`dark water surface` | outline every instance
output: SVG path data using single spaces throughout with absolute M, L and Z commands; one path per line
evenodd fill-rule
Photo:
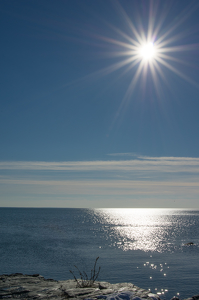
M 182 299 L 188 297 L 199 294 L 199 211 L 189 210 L 147 209 L 81 209 L 31 208 L 0 208 L 0 274 L 7 274 L 18 272 L 29 274 L 38 273 L 47 278 L 62 280 L 73 278 L 69 270 L 75 271 L 74 264 L 83 270 L 89 273 L 97 256 L 99 256 L 99 264 L 101 268 L 99 280 L 108 281 L 112 283 L 123 282 L 131 282 L 143 288 L 149 289 L 153 292 L 161 293 L 161 299 L 169 299 L 175 295 Z M 193 246 L 184 246 L 189 242 L 194 242 Z

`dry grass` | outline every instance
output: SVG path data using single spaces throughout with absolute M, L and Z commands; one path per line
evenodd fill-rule
M 99 273 L 101 268 L 99 267 L 98 271 L 96 273 L 96 265 L 99 258 L 98 256 L 95 261 L 93 269 L 91 269 L 91 273 L 90 278 L 88 276 L 86 272 L 85 271 L 81 272 L 77 266 L 74 267 L 78 270 L 80 277 L 80 279 L 77 279 L 73 272 L 74 271 L 69 270 L 72 274 L 77 284 L 77 287 L 81 288 L 88 287 L 92 287 L 94 283 L 98 277 Z

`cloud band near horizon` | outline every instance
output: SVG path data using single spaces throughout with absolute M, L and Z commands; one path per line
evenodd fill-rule
M 46 162 L 16 161 L 0 162 L 0 181 L 1 189 L 0 196 L 1 202 L 0 206 L 31 206 L 36 207 L 40 206 L 61 207 L 164 207 L 199 208 L 199 158 L 184 157 L 150 157 L 138 156 L 134 159 L 128 160 L 86 161 Z

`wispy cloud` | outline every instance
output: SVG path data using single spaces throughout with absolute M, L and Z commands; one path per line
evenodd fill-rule
M 62 197 L 67 201 L 68 197 L 76 199 L 80 197 L 85 197 L 85 199 L 89 197 L 95 198 L 96 197 L 101 197 L 107 200 L 106 206 L 109 206 L 109 199 L 113 197 L 120 198 L 121 203 L 120 205 L 125 207 L 129 201 L 133 204 L 133 200 L 136 201 L 142 199 L 149 199 L 148 205 L 153 204 L 154 200 L 158 199 L 160 205 L 167 207 L 175 199 L 188 199 L 186 207 L 190 205 L 189 201 L 192 199 L 198 198 L 199 190 L 199 183 L 194 183 L 186 182 L 188 183 L 174 182 L 162 182 L 142 181 L 120 180 L 92 180 L 68 180 L 62 181 L 50 180 L 46 181 L 34 180 L 29 179 L 25 180 L 16 180 L 3 180 L 0 182 L 4 184 L 4 191 L 7 189 L 11 190 L 14 195 L 19 194 L 18 189 L 20 186 L 20 193 L 22 196 L 27 194 L 41 199 L 43 195 L 48 195 L 56 197 Z M 166 199 L 166 203 L 162 204 Z M 91 205 L 95 206 L 95 202 Z
M 0 162 L 0 184 L 1 186 L 0 199 L 20 197 L 27 195 L 34 197 L 41 198 L 45 195 L 49 197 L 61 197 L 66 200 L 67 207 L 67 199 L 72 198 L 80 201 L 80 198 L 88 199 L 90 197 L 93 199 L 100 197 L 97 207 L 103 206 L 101 200 L 102 198 L 109 202 L 104 202 L 107 206 L 111 199 L 120 199 L 122 205 L 127 206 L 134 201 L 146 199 L 145 206 L 150 206 L 152 203 L 158 207 L 159 203 L 154 204 L 154 199 L 159 199 L 165 203 L 165 207 L 172 207 L 174 199 L 181 201 L 175 205 L 186 207 L 192 207 L 199 206 L 198 202 L 199 190 L 199 158 L 169 157 L 150 157 L 138 156 L 135 159 L 127 160 L 90 161 L 46 162 L 17 161 L 11 162 Z M 96 206 L 93 202 L 91 206 Z M 192 203 L 189 199 L 193 199 Z
M 0 162 L 0 170 L 17 170 L 40 171 L 75 171 L 79 172 L 94 171 L 126 171 L 124 172 L 133 171 L 145 171 L 172 172 L 199 172 L 199 158 L 183 157 L 156 157 L 138 156 L 134 159 L 128 160 L 118 160 L 96 161 L 64 161 L 60 162 L 30 161 L 10 161 Z

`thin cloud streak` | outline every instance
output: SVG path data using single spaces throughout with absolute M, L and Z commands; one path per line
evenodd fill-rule
M 56 180 L 41 180 L 19 179 L 1 179 L 0 184 L 8 185 L 33 186 L 34 193 L 37 193 L 42 187 L 44 193 L 54 192 L 55 193 L 63 193 L 78 195 L 76 194 L 103 195 L 144 195 L 159 195 L 182 194 L 182 196 L 186 190 L 192 189 L 192 193 L 198 194 L 199 190 L 199 182 L 191 182 L 183 183 L 185 182 L 162 181 L 148 181 L 126 180 Z
M 190 207 L 199 208 L 198 198 L 199 192 L 199 158 L 167 157 L 150 157 L 138 156 L 134 159 L 130 160 L 90 161 L 48 162 L 16 162 L 0 162 L 0 192 L 1 206 L 27 206 L 36 207 L 40 206 L 69 207 L 142 207 Z M 31 198 L 31 202 L 27 201 Z
M 95 171 L 104 171 L 108 172 L 115 171 L 152 171 L 150 172 L 157 171 L 162 173 L 165 172 L 199 172 L 199 158 L 183 157 L 157 157 L 137 156 L 137 158 L 130 160 L 119 160 L 97 161 L 80 161 L 46 162 L 42 161 L 38 162 L 24 161 L 4 162 L 0 162 L 0 170 L 11 170 L 44 171 L 74 171 L 78 172 Z

